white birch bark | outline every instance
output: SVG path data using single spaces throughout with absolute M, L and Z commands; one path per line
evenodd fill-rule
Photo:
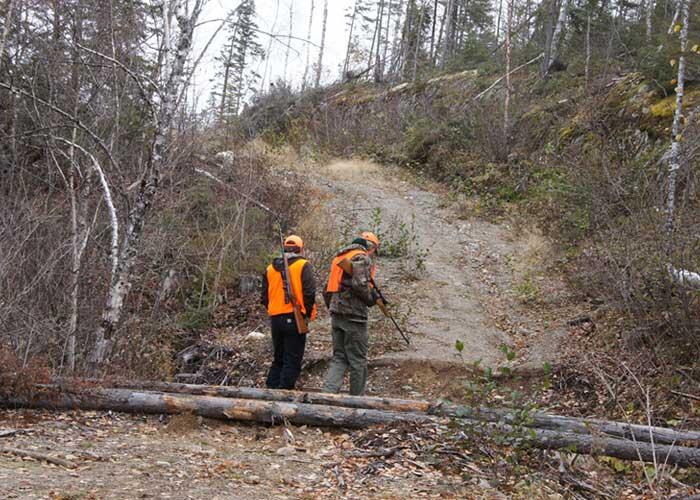
M 678 69 L 676 93 L 676 108 L 673 121 L 671 143 L 669 157 L 667 198 L 666 209 L 666 236 L 669 246 L 669 254 L 672 246 L 672 235 L 674 228 L 675 196 L 676 190 L 677 176 L 681 161 L 680 154 L 680 143 L 682 139 L 682 135 L 681 128 L 683 116 L 683 102 L 685 81 L 686 55 L 688 37 L 689 21 L 689 7 L 690 1 L 684 1 L 682 4 L 682 25 L 680 33 L 680 55 L 678 61 Z
M 674 268 L 673 266 L 669 265 L 668 269 L 671 276 L 675 282 L 681 285 L 689 286 L 696 289 L 700 289 L 700 273 L 693 272 L 688 270 Z
M 323 58 L 325 47 L 325 42 L 327 25 L 328 13 L 328 0 L 324 0 L 324 5 L 322 25 L 322 33 L 320 46 L 319 51 L 319 55 L 316 69 L 315 82 L 315 87 L 319 87 L 322 73 L 323 63 Z
M 677 7 L 667 32 L 669 35 L 673 33 L 675 25 L 676 25 L 680 16 L 680 13 L 684 3 L 684 0 L 678 0 Z
M 549 57 L 547 71 L 549 70 L 556 60 L 559 54 L 560 44 L 561 38 L 566 26 L 566 22 L 568 18 L 568 14 L 569 0 L 563 0 L 560 8 L 558 17 L 552 37 L 551 44 L 551 49 Z
M 645 3 L 645 20 L 646 30 L 645 34 L 647 43 L 651 41 L 652 31 L 652 17 L 655 6 L 654 0 L 647 0 Z
M 171 63 L 167 65 L 170 74 L 164 75 L 164 86 L 161 90 L 161 100 L 155 123 L 155 128 L 146 173 L 142 178 L 137 196 L 129 216 L 126 232 L 120 250 L 116 275 L 111 281 L 103 310 L 101 322 L 96 332 L 95 346 L 90 359 L 92 371 L 96 371 L 107 358 L 112 342 L 112 337 L 121 318 L 125 301 L 131 287 L 132 273 L 138 254 L 140 241 L 146 218 L 157 190 L 161 172 L 165 166 L 169 132 L 176 110 L 177 99 L 185 79 L 185 64 L 192 46 L 194 30 L 205 0 L 195 0 L 188 15 L 187 0 L 176 0 L 173 11 L 178 27 L 177 36 L 170 39 L 171 47 L 164 47 L 165 54 L 175 49 Z
M 162 46 L 163 56 L 163 60 L 161 68 L 161 77 L 169 74 L 170 54 L 172 47 L 171 33 L 172 29 L 171 23 L 172 19 L 171 12 L 171 2 L 174 0 L 162 0 L 163 18 L 163 42 Z
M 447 0 L 444 20 L 445 24 L 445 36 L 443 41 L 442 54 L 440 65 L 440 69 L 444 68 L 446 62 L 451 54 L 453 43 L 454 30 L 455 0 Z
M 0 38 L 0 61 L 1 63 L 4 52 L 4 49 L 7 37 L 10 27 L 12 23 L 14 3 L 14 0 L 7 0 L 5 12 L 5 17 L 3 23 L 3 29 L 2 34 Z
M 311 44 L 310 42 L 312 34 L 313 23 L 313 19 L 315 7 L 315 0 L 311 0 L 311 4 L 307 34 L 307 45 L 306 56 L 305 69 L 302 81 L 302 89 L 307 88 L 310 66 L 310 60 Z
M 107 206 L 110 222 L 111 241 L 110 244 L 110 254 L 111 270 L 110 281 L 113 281 L 116 277 L 120 264 L 119 235 L 119 219 L 110 186 L 106 175 L 103 169 L 94 155 L 78 144 L 72 141 L 55 136 L 55 140 L 66 144 L 72 149 L 76 149 L 88 158 L 94 171 L 97 175 L 103 192 L 103 198 Z
M 499 4 L 496 23 L 496 33 L 495 31 L 496 44 L 497 48 L 499 46 L 500 38 L 500 28 L 501 24 L 502 10 L 503 0 L 499 0 Z

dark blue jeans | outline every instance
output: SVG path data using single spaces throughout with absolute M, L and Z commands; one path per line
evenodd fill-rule
M 293 314 L 286 314 L 271 317 L 271 329 L 274 353 L 273 361 L 269 371 L 266 383 L 268 388 L 279 389 L 293 389 L 300 374 L 306 342 L 306 335 L 298 333 Z

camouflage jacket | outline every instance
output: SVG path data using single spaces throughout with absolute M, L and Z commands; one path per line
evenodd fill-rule
M 343 273 L 339 292 L 332 293 L 324 292 L 324 300 L 331 313 L 345 316 L 352 321 L 366 322 L 368 317 L 368 308 L 376 304 L 378 296 L 369 283 L 372 264 L 371 258 L 365 254 L 357 254 L 351 260 L 353 267 L 353 272 L 352 276 Z M 344 248 L 335 255 L 338 256 L 354 249 L 364 249 L 359 245 L 354 244 Z

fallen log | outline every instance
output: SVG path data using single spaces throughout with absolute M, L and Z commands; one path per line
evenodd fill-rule
M 122 388 L 183 394 L 201 395 L 231 398 L 303 403 L 350 408 L 405 412 L 428 413 L 432 405 L 426 401 L 391 398 L 362 396 L 353 396 L 342 394 L 300 391 L 227 386 L 218 386 L 152 381 L 119 381 L 108 383 L 115 388 Z
M 153 381 L 119 381 L 111 384 L 116 387 L 143 390 L 150 390 L 174 393 L 284 402 L 293 402 L 349 408 L 418 413 L 455 418 L 468 418 L 488 422 L 500 422 L 512 425 L 584 434 L 599 433 L 632 440 L 662 444 L 700 443 L 700 431 L 684 431 L 667 428 L 595 419 L 589 419 L 548 414 L 541 412 L 532 412 L 525 414 L 508 409 L 477 408 L 446 403 L 431 403 L 427 401 L 313 392 L 266 389 L 245 387 L 213 386 Z
M 574 453 L 596 456 L 608 456 L 626 460 L 649 462 L 674 465 L 685 467 L 700 467 L 700 448 L 648 443 L 607 437 L 602 435 L 561 432 L 545 429 L 519 429 L 508 425 L 488 424 L 494 431 L 505 432 L 514 431 L 515 441 L 520 441 L 524 445 L 539 449 L 556 450 L 562 450 Z M 482 428 L 477 428 L 476 432 L 482 432 Z M 523 436 L 518 438 L 518 433 Z
M 216 419 L 249 421 L 275 424 L 287 420 L 296 425 L 327 426 L 357 428 L 378 424 L 388 424 L 400 422 L 423 422 L 436 421 L 435 417 L 425 414 L 349 408 L 304 403 L 228 398 L 124 389 L 89 389 L 78 391 L 56 391 L 44 387 L 44 392 L 29 398 L 15 397 L 0 399 L 0 405 L 7 407 L 19 407 L 54 410 L 107 410 L 131 413 L 166 414 L 194 413 L 202 416 Z
M 2 406 L 70 410 L 108 410 L 133 413 L 170 414 L 191 413 L 215 419 L 250 421 L 275 424 L 286 420 L 295 425 L 331 426 L 361 428 L 376 424 L 392 424 L 402 422 L 425 423 L 445 422 L 444 418 L 424 413 L 401 412 L 367 409 L 355 409 L 314 404 L 215 397 L 155 392 L 135 391 L 127 389 L 90 389 L 78 393 L 47 391 L 36 395 L 30 399 L 17 397 L 0 399 Z M 610 456 L 628 460 L 638 460 L 684 466 L 700 466 L 700 448 L 637 442 L 606 436 L 602 434 L 579 434 L 545 429 L 525 428 L 498 422 L 486 422 L 462 417 L 460 423 L 468 439 L 480 435 L 507 435 L 518 443 L 541 449 L 562 449 L 576 453 Z
M 476 409 L 464 406 L 446 405 L 442 408 L 433 410 L 434 414 L 455 417 L 468 418 L 490 422 L 503 422 L 511 425 L 580 434 L 600 434 L 642 442 L 671 445 L 686 443 L 700 443 L 700 431 L 686 431 L 654 426 L 650 426 L 590 418 L 591 419 L 548 414 L 540 412 L 535 412 L 522 414 L 512 410 L 481 408 Z

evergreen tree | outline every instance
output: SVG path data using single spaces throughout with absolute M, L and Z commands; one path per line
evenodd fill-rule
M 215 59 L 221 66 L 215 77 L 221 81 L 214 93 L 218 100 L 218 115 L 219 121 L 224 121 L 238 115 L 242 104 L 247 94 L 255 90 L 254 86 L 261 76 L 250 69 L 251 62 L 265 57 L 264 49 L 257 40 L 257 25 L 255 21 L 255 0 L 244 0 L 242 4 L 237 8 L 235 17 L 232 17 L 227 26 L 227 40 L 220 53 Z

